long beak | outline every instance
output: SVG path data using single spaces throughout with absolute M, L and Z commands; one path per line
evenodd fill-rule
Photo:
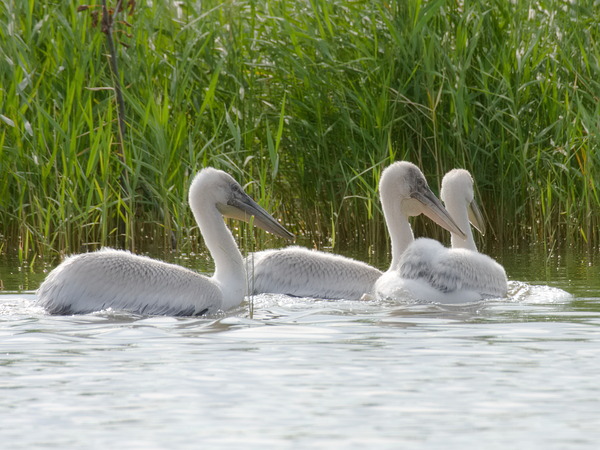
M 247 222 L 250 222 L 251 217 L 254 217 L 253 224 L 268 232 L 283 238 L 292 240 L 296 237 L 281 225 L 265 210 L 259 205 L 249 196 L 242 191 L 237 191 L 225 205 L 219 204 L 218 208 L 225 217 L 233 218 Z
M 466 235 L 455 222 L 440 201 L 427 186 L 425 188 L 412 193 L 411 197 L 421 203 L 423 207 L 423 213 L 436 223 L 450 232 L 459 235 L 461 238 L 466 239 Z
M 468 206 L 467 210 L 468 212 L 468 217 L 471 224 L 483 235 L 485 234 L 485 223 L 480 209 L 478 205 L 474 199 Z

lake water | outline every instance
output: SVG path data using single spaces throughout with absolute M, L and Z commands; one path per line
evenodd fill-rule
M 0 447 L 11 449 L 54 448 L 119 448 L 138 449 L 213 448 L 421 448 L 446 449 L 483 448 L 596 449 L 600 438 L 600 261 L 595 252 L 545 257 L 543 252 L 526 249 L 496 255 L 511 279 L 509 300 L 451 306 L 313 300 L 271 295 L 254 296 L 252 315 L 248 303 L 219 317 L 201 318 L 147 317 L 108 312 L 79 316 L 50 316 L 36 306 L 33 291 L 45 276 L 39 269 L 22 268 L 5 258 L 0 267 L 0 279 L 5 287 L 0 296 Z M 179 261 L 193 267 L 194 258 Z

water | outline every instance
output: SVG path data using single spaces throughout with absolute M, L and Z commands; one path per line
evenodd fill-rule
M 78 316 L 48 316 L 35 305 L 32 291 L 2 293 L 0 306 L 0 447 L 15 449 L 48 448 L 267 448 L 414 448 L 465 449 L 541 448 L 546 449 L 596 448 L 600 430 L 600 262 L 592 255 L 567 254 L 546 259 L 541 253 L 520 251 L 496 256 L 506 266 L 510 281 L 510 300 L 454 306 L 311 300 L 272 295 L 255 296 L 252 317 L 247 303 L 224 315 L 208 318 L 145 317 L 112 312 Z M 0 274 L 5 290 L 34 289 L 45 276 L 37 266 L 33 273 L 6 260 L 0 267 Z

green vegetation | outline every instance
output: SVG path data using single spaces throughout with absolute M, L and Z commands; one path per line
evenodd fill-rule
M 0 10 L 0 253 L 17 251 L 23 257 L 79 251 L 84 244 L 143 248 L 148 244 L 169 247 L 172 237 L 194 249 L 198 240 L 186 240 L 194 224 L 185 199 L 188 185 L 195 171 L 209 164 L 226 170 L 243 183 L 252 181 L 247 190 L 293 231 L 318 245 L 382 246 L 388 241 L 376 191 L 381 170 L 393 160 L 407 159 L 421 166 L 435 192 L 445 171 L 458 166 L 472 171 L 492 231 L 483 241 L 508 243 L 543 242 L 549 246 L 599 243 L 600 189 L 600 10 L 595 2 L 475 0 L 412 0 L 393 2 L 334 0 L 230 0 L 138 2 L 132 15 L 118 14 L 114 32 L 126 113 L 126 133 L 121 151 L 116 106 L 106 37 L 96 22 L 102 11 L 97 7 L 78 12 L 76 2 L 41 0 L 4 0 Z M 444 234 L 425 220 L 416 220 L 417 231 L 438 237 Z M 278 241 L 260 234 L 261 246 L 279 245 Z

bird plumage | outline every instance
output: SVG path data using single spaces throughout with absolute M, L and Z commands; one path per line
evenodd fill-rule
M 254 225 L 285 238 L 294 238 L 291 234 L 249 197 L 231 176 L 222 171 L 211 168 L 205 168 L 197 174 L 191 184 L 189 192 L 189 203 L 209 251 L 215 262 L 215 273 L 211 278 L 178 266 L 120 250 L 107 249 L 69 257 L 50 273 L 37 292 L 40 304 L 53 314 L 81 314 L 111 308 L 140 314 L 199 315 L 229 309 L 240 304 L 246 293 L 246 274 L 242 258 L 233 236 L 223 221 L 223 216 L 248 221 L 254 216 Z
M 246 261 L 249 284 L 249 291 L 255 293 L 281 293 L 301 297 L 310 297 L 332 299 L 359 299 L 372 286 L 383 272 L 363 262 L 339 255 L 309 249 L 297 246 L 291 246 L 281 250 L 268 250 L 257 252 L 248 256 Z
M 452 248 L 448 249 L 436 240 L 421 238 L 416 240 L 404 251 L 395 270 L 389 271 L 378 280 L 376 288 L 378 297 L 393 298 L 409 298 L 444 303 L 471 302 L 487 298 L 504 297 L 507 292 L 506 274 L 502 266 L 488 256 L 477 252 L 469 222 L 473 223 L 478 229 L 483 230 L 483 220 L 474 199 L 473 182 L 471 175 L 466 170 L 456 169 L 447 173 L 443 180 L 441 195 L 448 211 L 461 229 L 467 231 L 462 235 L 452 232 Z
M 132 254 L 128 251 L 105 248 L 95 252 L 80 254 L 68 257 L 54 270 L 50 273 L 38 291 L 38 295 L 44 307 L 52 314 L 74 314 L 91 312 L 110 308 L 121 309 L 141 314 L 194 316 L 215 312 L 222 308 L 222 294 L 216 284 L 206 282 L 208 278 L 191 270 L 151 258 Z M 130 292 L 133 286 L 137 292 Z
M 251 293 L 277 293 L 305 297 L 314 297 L 332 299 L 360 299 L 366 293 L 372 292 L 375 283 L 383 273 L 379 270 L 360 261 L 334 254 L 292 246 L 283 249 L 260 251 L 246 258 L 249 285 Z M 421 171 L 412 163 L 401 161 L 391 165 L 383 171 L 380 182 L 380 194 L 384 212 L 392 240 L 392 267 L 396 264 L 402 252 L 413 239 L 412 231 L 406 217 L 412 215 L 425 214 L 442 226 L 458 233 L 462 233 L 437 198 L 431 191 Z

